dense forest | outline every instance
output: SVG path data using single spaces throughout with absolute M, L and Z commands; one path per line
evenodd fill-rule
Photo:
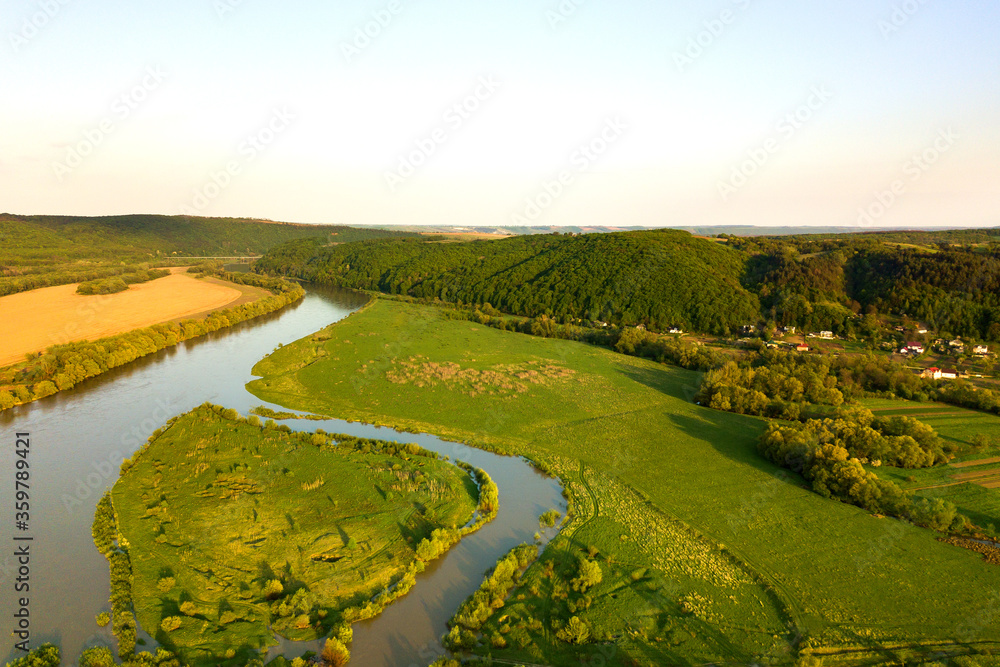
M 559 321 L 592 320 L 664 330 L 674 327 L 711 333 L 733 333 L 743 325 L 795 326 L 811 331 L 828 330 L 848 338 L 872 336 L 877 321 L 864 315 L 907 316 L 944 335 L 1000 341 L 1000 247 L 995 230 L 772 237 L 737 237 L 701 238 L 674 229 L 603 234 L 521 236 L 501 240 L 443 244 L 415 239 L 386 239 L 332 247 L 319 238 L 298 240 L 275 247 L 258 264 L 258 270 L 349 287 L 484 306 L 488 304 L 510 314 L 537 317 L 544 314 Z
M 830 330 L 846 336 L 871 334 L 871 320 L 865 324 L 864 314 L 900 316 L 921 322 L 945 337 L 960 336 L 971 339 L 1000 341 L 1000 247 L 994 230 L 939 233 L 902 232 L 831 237 L 807 236 L 776 239 L 758 238 L 727 239 L 729 244 L 750 256 L 742 283 L 761 298 L 761 319 L 779 325 L 794 325 L 814 330 Z
M 677 230 L 603 234 L 520 236 L 500 240 L 451 243 L 388 239 L 325 248 L 319 241 L 297 241 L 274 248 L 257 265 L 257 270 L 291 275 L 315 282 L 472 304 L 489 304 L 502 311 L 532 317 L 545 314 L 562 321 L 585 320 L 667 329 L 677 327 L 723 334 L 759 319 L 758 298 L 739 283 L 745 269 L 743 255 L 717 243 Z

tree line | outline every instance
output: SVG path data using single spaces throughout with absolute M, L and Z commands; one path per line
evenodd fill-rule
M 170 271 L 166 269 L 151 269 L 132 272 L 113 277 L 86 281 L 78 285 L 76 292 L 82 295 L 95 295 L 119 293 L 127 290 L 129 285 L 143 283 L 170 275 Z

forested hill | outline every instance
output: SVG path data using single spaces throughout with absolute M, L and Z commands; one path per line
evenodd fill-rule
M 226 218 L 201 218 L 182 216 L 137 215 L 101 217 L 24 216 L 0 214 L 0 269 L 6 266 L 14 270 L 29 266 L 56 265 L 78 260 L 94 260 L 147 261 L 172 255 L 205 256 L 261 254 L 273 246 L 294 239 L 321 236 L 343 243 L 383 237 L 410 237 L 411 233 L 330 225 L 321 226 Z
M 944 233 L 919 232 L 831 237 L 728 239 L 729 244 L 749 254 L 744 285 L 761 297 L 763 321 L 807 327 L 811 330 L 827 329 L 842 335 L 875 336 L 883 314 L 923 323 L 942 337 L 960 336 L 969 339 L 1000 340 L 1000 237 L 997 230 L 970 230 Z
M 657 230 L 576 236 L 556 235 L 514 237 L 500 240 L 459 243 L 439 243 L 413 239 L 386 239 L 328 247 L 319 240 L 296 241 L 271 249 L 257 265 L 257 270 L 296 276 L 314 282 L 483 305 L 488 303 L 503 312 L 531 316 L 546 314 L 562 319 L 585 319 L 631 325 L 642 323 L 659 330 L 673 326 L 722 334 L 759 319 L 758 298 L 739 283 L 744 271 L 744 255 L 721 244 L 678 231 Z
M 295 241 L 272 249 L 259 264 L 259 269 L 331 284 L 483 305 L 487 303 L 510 314 L 599 320 L 622 324 L 643 324 L 660 331 L 675 325 L 689 330 L 723 333 L 751 323 L 768 330 L 789 324 L 812 331 L 829 330 L 841 336 L 879 337 L 888 316 L 922 322 L 941 336 L 1000 341 L 1000 230 L 984 230 L 740 238 L 722 235 L 714 241 L 680 231 L 659 230 L 585 235 L 537 235 L 468 243 L 437 243 L 419 239 L 381 240 L 328 248 L 322 239 Z

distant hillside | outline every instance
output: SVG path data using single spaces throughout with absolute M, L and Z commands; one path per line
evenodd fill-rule
M 291 275 L 311 281 L 386 292 L 492 306 L 508 313 L 532 316 L 546 314 L 559 318 L 577 318 L 633 325 L 641 323 L 660 330 L 673 326 L 722 333 L 759 319 L 758 298 L 739 284 L 744 271 L 744 255 L 719 244 L 675 230 L 582 235 L 517 236 L 506 239 L 445 244 L 411 239 L 377 240 L 343 246 L 322 247 L 315 241 L 295 241 L 272 249 L 258 264 L 256 269 Z
M 147 261 L 172 255 L 257 255 L 276 245 L 294 239 L 316 236 L 343 243 L 375 238 L 414 236 L 403 232 L 329 225 L 316 226 L 241 219 L 143 215 L 101 217 L 24 216 L 1 214 L 0 219 L 0 268 L 23 268 L 28 266 L 61 264 L 77 260 L 115 259 L 121 261 Z
M 879 316 L 908 317 L 927 324 L 936 332 L 973 339 L 1000 340 L 1000 245 L 996 230 L 900 231 L 845 235 L 699 238 L 682 231 L 664 230 L 576 235 L 531 235 L 464 243 L 435 243 L 425 239 L 380 240 L 327 248 L 316 240 L 297 241 L 275 247 L 258 265 L 261 269 L 323 283 L 482 305 L 488 303 L 502 311 L 520 315 L 597 320 L 623 324 L 643 324 L 660 331 L 676 325 L 689 330 L 722 333 L 750 324 L 773 326 L 792 325 L 812 331 L 829 330 L 846 337 L 880 337 Z

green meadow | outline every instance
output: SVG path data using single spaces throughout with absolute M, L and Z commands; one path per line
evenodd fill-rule
M 242 421 L 231 411 L 218 412 L 204 406 L 173 421 L 143 451 L 112 490 L 122 543 L 131 556 L 135 613 L 142 627 L 190 665 L 245 664 L 255 651 L 274 644 L 273 632 L 295 640 L 325 637 L 347 607 L 364 607 L 372 597 L 399 581 L 416 562 L 416 546 L 435 529 L 461 527 L 472 517 L 479 494 L 470 474 L 453 465 L 405 448 L 390 456 L 376 447 L 338 445 L 323 435 L 291 433 L 281 427 L 262 428 L 255 417 Z
M 830 663 L 881 664 L 940 651 L 945 657 L 1000 647 L 1000 616 L 995 589 L 1000 573 L 974 553 L 938 542 L 938 534 L 820 497 L 803 487 L 803 481 L 761 459 L 754 446 L 765 421 L 701 408 L 692 402 L 699 380 L 698 374 L 578 343 L 499 331 L 467 321 L 448 319 L 436 308 L 378 299 L 367 308 L 260 361 L 249 389 L 261 399 L 297 410 L 421 431 L 503 452 L 523 454 L 560 476 L 571 500 L 571 514 L 561 534 L 528 571 L 506 606 L 487 623 L 477 651 L 508 660 L 557 665 L 612 664 L 788 663 L 810 652 Z M 600 581 L 588 587 L 578 586 L 582 558 L 600 566 Z

